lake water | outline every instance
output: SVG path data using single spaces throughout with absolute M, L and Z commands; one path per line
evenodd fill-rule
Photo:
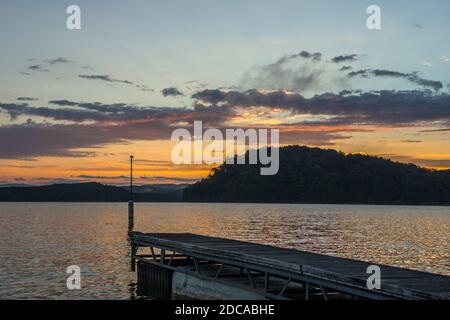
M 150 232 L 189 232 L 251 241 L 326 254 L 357 259 L 436 273 L 450 275 L 449 249 L 450 239 L 450 207 L 438 207 L 325 205 L 233 204 L 184 204 L 149 203 L 135 205 L 135 230 Z M 0 203 L 0 299 L 129 299 L 135 297 L 136 280 L 135 274 L 129 271 L 129 248 L 126 241 L 127 225 L 127 204 L 98 203 L 94 204 L 66 203 Z M 66 268 L 71 265 L 79 265 L 82 273 L 82 290 L 71 291 L 66 288 Z

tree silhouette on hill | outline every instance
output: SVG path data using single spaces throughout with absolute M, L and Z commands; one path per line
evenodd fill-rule
M 192 185 L 184 190 L 183 200 L 194 202 L 242 202 L 287 203 L 386 204 L 450 204 L 450 170 L 440 171 L 421 168 L 413 164 L 407 164 L 395 162 L 378 157 L 358 154 L 346 154 L 333 150 L 327 150 L 302 146 L 289 146 L 280 148 L 280 168 L 278 174 L 273 176 L 260 176 L 260 165 L 250 165 L 224 164 L 212 170 L 208 177 Z

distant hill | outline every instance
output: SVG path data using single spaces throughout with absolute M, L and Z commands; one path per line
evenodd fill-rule
M 0 188 L 0 202 L 125 202 L 129 200 L 129 192 L 126 188 L 95 183 L 75 183 L 71 184 L 58 184 L 43 186 L 25 186 L 4 187 Z M 139 192 L 138 185 L 136 188 L 138 192 L 134 192 L 133 199 L 138 202 L 176 202 L 182 200 L 182 188 L 169 185 L 165 185 L 165 189 L 159 185 L 151 191 Z M 151 189 L 149 184 L 146 188 Z
M 251 202 L 274 203 L 323 203 L 346 204 L 371 204 L 450 205 L 450 170 L 444 171 L 439 171 L 424 169 L 412 164 L 406 164 L 394 162 L 378 157 L 355 154 L 348 155 L 334 150 L 328 150 L 298 146 L 280 147 L 280 168 L 278 174 L 273 176 L 260 176 L 260 165 L 238 165 L 224 164 L 210 172 L 209 177 L 198 182 L 184 190 L 183 201 L 200 202 Z
M 184 189 L 189 185 L 187 184 L 148 184 L 150 185 L 145 185 L 133 186 L 133 193 L 158 193 L 162 194 L 169 193 L 176 191 L 179 191 Z M 126 186 L 120 186 L 128 191 L 130 188 L 127 184 Z

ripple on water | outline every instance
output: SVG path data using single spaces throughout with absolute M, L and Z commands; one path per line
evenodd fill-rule
M 189 232 L 250 241 L 397 266 L 450 275 L 448 250 L 450 237 L 450 211 L 448 207 L 357 206 L 244 204 L 174 204 L 136 204 L 136 229 L 147 232 Z M 127 214 L 127 204 L 106 204 L 2 203 L 0 209 L 0 299 L 134 299 L 136 290 L 136 276 L 129 271 L 129 249 L 126 242 Z M 82 291 L 69 291 L 66 287 L 66 268 L 71 265 L 79 265 L 82 271 Z

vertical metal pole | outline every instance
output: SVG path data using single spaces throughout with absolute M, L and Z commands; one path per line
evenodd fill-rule
M 133 155 L 130 155 L 130 200 L 133 201 Z
M 133 191 L 133 157 L 131 154 L 130 159 L 130 199 L 128 203 L 128 230 L 129 232 L 133 230 L 134 226 L 134 210 Z

